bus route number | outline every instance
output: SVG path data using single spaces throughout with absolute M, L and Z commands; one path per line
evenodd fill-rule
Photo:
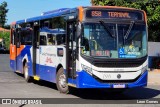
M 91 14 L 93 16 L 98 16 L 98 17 L 102 16 L 102 12 L 100 11 L 92 11 Z

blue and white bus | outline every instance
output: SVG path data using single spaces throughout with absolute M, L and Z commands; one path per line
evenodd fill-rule
M 11 32 L 10 55 L 10 65 L 13 71 L 24 74 L 26 81 L 29 82 L 32 77 L 36 80 L 45 80 L 51 82 L 56 83 L 58 90 L 63 93 L 67 93 L 69 89 L 69 86 L 79 88 L 108 88 L 113 89 L 117 88 L 122 89 L 127 89 L 137 87 L 143 87 L 147 85 L 147 77 L 148 73 L 147 68 L 148 63 L 147 54 L 147 39 L 148 35 L 146 15 L 144 11 L 131 8 L 120 7 L 104 6 L 98 6 L 84 7 L 80 6 L 75 8 L 64 8 L 52 11 L 42 13 L 40 16 L 35 17 L 17 21 L 11 24 Z

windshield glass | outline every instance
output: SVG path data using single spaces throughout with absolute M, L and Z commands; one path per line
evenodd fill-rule
M 84 24 L 83 25 L 83 32 L 81 44 L 81 52 L 83 55 L 90 56 L 98 57 L 115 58 L 139 58 L 147 55 L 147 43 L 146 26 L 144 25 L 130 23 L 126 24 L 105 23 L 86 23 Z

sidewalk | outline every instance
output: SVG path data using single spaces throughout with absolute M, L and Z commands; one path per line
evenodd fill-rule
M 156 70 L 149 71 L 148 76 L 148 85 L 160 85 L 160 69 L 154 69 Z

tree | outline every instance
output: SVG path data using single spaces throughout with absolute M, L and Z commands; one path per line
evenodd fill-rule
M 5 42 L 5 44 L 4 45 L 7 50 L 9 49 L 10 39 L 10 32 L 0 32 L 0 38 L 3 38 Z
M 4 25 L 5 30 L 6 29 L 10 29 L 10 25 L 6 24 L 8 25 Z
M 160 11 L 160 1 L 158 0 L 91 0 L 92 5 L 99 5 L 106 6 L 104 5 L 115 6 L 121 6 L 134 8 L 143 10 L 147 13 L 148 23 L 149 37 L 149 41 L 160 41 L 160 13 L 159 15 Z
M 8 12 L 7 5 L 7 1 L 6 3 L 5 1 L 1 3 L 0 6 L 0 27 L 6 28 L 9 29 L 10 28 L 9 25 L 5 25 L 6 21 L 7 21 L 6 17 Z M 9 43 L 10 39 L 9 41 L 10 37 L 10 32 L 0 32 L 0 38 L 3 38 L 5 42 L 5 46 L 8 50 L 9 48 Z
M 6 17 L 8 12 L 7 5 L 7 1 L 6 3 L 5 1 L 1 3 L 0 8 L 0 26 L 3 27 L 4 27 L 5 24 L 7 20 Z

